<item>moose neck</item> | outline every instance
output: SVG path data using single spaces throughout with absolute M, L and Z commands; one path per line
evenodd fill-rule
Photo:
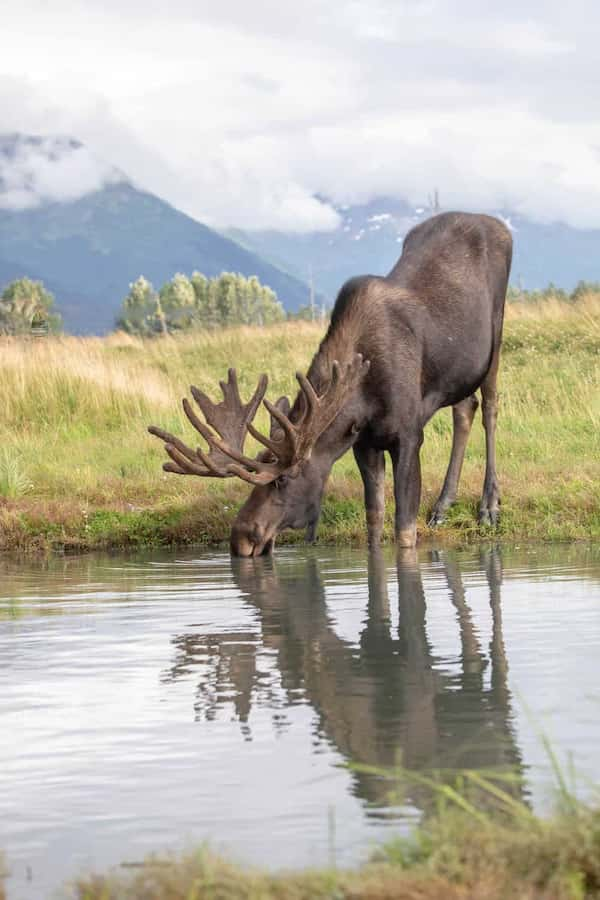
M 356 303 L 347 303 L 342 314 L 333 318 L 312 360 L 306 376 L 319 396 L 325 391 L 331 379 L 334 361 L 343 367 L 360 349 L 363 322 L 356 308 Z M 296 397 L 290 413 L 291 421 L 297 422 L 304 410 L 305 399 L 301 390 Z M 330 431 L 336 435 L 336 419 L 319 440 L 315 449 L 321 445 L 329 447 L 332 443 Z M 363 398 L 360 389 L 349 405 L 353 407 L 352 414 L 359 398 Z M 331 464 L 338 457 L 334 456 Z M 353 302 L 358 298 L 352 296 Z
M 354 394 L 349 398 L 331 423 L 318 439 L 313 450 L 311 461 L 321 478 L 323 487 L 336 460 L 349 450 L 355 442 L 358 434 L 369 418 L 369 409 L 362 386 L 359 386 Z M 343 364 L 353 353 L 355 349 L 337 346 L 333 342 L 326 344 L 326 337 L 314 358 L 308 371 L 308 378 L 318 395 L 322 392 L 331 378 L 331 368 L 334 358 Z M 290 417 L 299 416 L 303 407 L 304 399 L 301 392 L 295 402 Z

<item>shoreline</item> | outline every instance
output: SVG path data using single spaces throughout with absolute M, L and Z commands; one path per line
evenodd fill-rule
M 228 549 L 229 528 L 240 504 L 224 503 L 220 497 L 213 496 L 190 503 L 184 498 L 147 507 L 124 504 L 96 507 L 69 502 L 25 500 L 0 503 L 0 554 L 44 557 L 53 554 L 88 553 L 102 551 L 125 551 L 169 547 L 198 547 Z M 600 513 L 592 497 L 587 507 L 581 503 L 565 504 L 563 491 L 557 496 L 546 494 L 527 498 L 520 509 L 505 501 L 502 518 L 497 528 L 477 525 L 478 498 L 474 497 L 459 501 L 449 512 L 447 523 L 430 529 L 426 523 L 427 506 L 422 510 L 418 522 L 418 548 L 434 543 L 451 547 L 472 546 L 491 541 L 501 543 L 518 541 L 584 543 L 600 540 Z M 344 485 L 343 495 L 330 494 L 325 498 L 317 543 L 323 545 L 367 547 L 367 536 L 360 487 L 356 478 L 356 485 Z M 283 532 L 278 538 L 277 546 L 304 545 L 304 530 Z M 382 545 L 393 545 L 393 504 L 389 501 Z

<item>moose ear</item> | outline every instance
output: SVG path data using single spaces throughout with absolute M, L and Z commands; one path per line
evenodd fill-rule
M 286 416 L 288 416 L 291 408 L 290 400 L 286 396 L 282 396 L 276 401 L 275 406 Z M 272 439 L 275 433 L 281 430 L 281 427 L 274 417 L 271 415 L 270 436 Z

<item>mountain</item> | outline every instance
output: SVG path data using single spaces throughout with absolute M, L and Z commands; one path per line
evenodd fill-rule
M 275 290 L 286 308 L 292 310 L 307 302 L 308 290 L 306 284 L 229 238 L 188 217 L 154 195 L 137 189 L 114 167 L 97 168 L 89 156 L 81 158 L 85 147 L 69 139 L 9 135 L 0 138 L 0 286 L 22 274 L 42 281 L 54 293 L 67 330 L 76 333 L 99 333 L 112 329 L 117 312 L 131 282 L 142 274 L 158 287 L 178 272 L 190 274 L 195 269 L 210 277 L 227 270 L 255 276 Z
M 351 206 L 335 206 L 341 220 L 337 230 L 296 235 L 275 231 L 245 232 L 231 229 L 228 234 L 251 250 L 305 280 L 312 274 L 316 288 L 332 303 L 343 282 L 351 276 L 364 273 L 383 274 L 390 270 L 400 254 L 404 237 L 411 228 L 434 213 L 428 204 L 416 208 L 404 201 L 380 196 L 367 204 Z M 526 289 L 544 288 L 551 282 L 570 291 L 580 280 L 600 281 L 600 230 L 581 230 L 559 223 L 544 225 L 505 210 L 490 210 L 490 214 L 502 218 L 513 232 L 514 248 L 511 283 Z
M 54 293 L 67 330 L 77 333 L 100 333 L 112 328 L 121 303 L 131 284 L 141 273 L 158 287 L 178 272 L 189 273 L 197 269 L 211 278 L 226 270 L 255 276 L 275 290 L 286 309 L 294 311 L 309 301 L 308 280 L 313 281 L 317 297 L 332 303 L 341 285 L 350 276 L 363 273 L 382 274 L 390 270 L 400 254 L 403 238 L 410 229 L 433 213 L 429 204 L 415 207 L 402 200 L 382 196 L 362 205 L 336 207 L 341 222 L 335 231 L 296 234 L 273 231 L 247 232 L 230 230 L 224 235 L 185 215 L 151 193 L 141 191 L 117 168 L 95 157 L 87 147 L 67 136 L 0 135 L 0 288 L 10 280 L 25 275 L 42 281 Z M 490 211 L 506 220 L 513 233 L 515 248 L 511 283 L 530 289 L 546 286 L 550 282 L 569 290 L 580 280 L 600 281 L 600 230 L 578 230 L 562 224 L 541 225 L 509 211 Z

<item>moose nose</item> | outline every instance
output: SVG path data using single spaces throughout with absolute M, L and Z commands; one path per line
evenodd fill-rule
M 245 534 L 232 532 L 230 544 L 232 556 L 241 557 L 249 557 L 253 555 L 254 545 Z
M 232 556 L 244 557 L 257 556 L 270 551 L 273 543 L 272 539 L 268 538 L 265 530 L 255 525 L 251 528 L 238 526 L 234 526 L 232 530 L 230 544 Z

